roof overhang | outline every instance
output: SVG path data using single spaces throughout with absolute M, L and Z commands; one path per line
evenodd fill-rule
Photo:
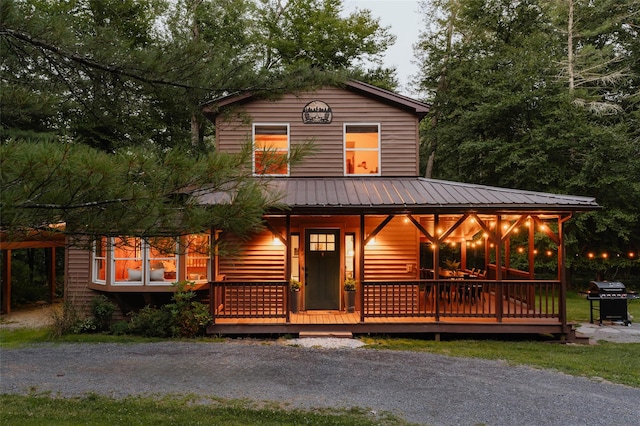
M 568 195 L 537 192 L 414 177 L 338 177 L 336 178 L 274 178 L 268 185 L 269 191 L 279 195 L 282 206 L 270 210 L 269 214 L 330 215 L 376 214 L 458 214 L 462 213 L 493 214 L 506 214 L 523 213 L 543 215 L 562 214 L 600 209 L 594 198 Z M 205 204 L 227 203 L 231 198 L 228 193 L 219 192 L 203 192 L 196 195 L 199 202 Z

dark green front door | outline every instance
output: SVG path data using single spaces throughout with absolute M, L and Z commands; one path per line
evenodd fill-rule
M 340 233 L 338 229 L 307 229 L 305 237 L 305 306 L 307 310 L 319 309 L 336 310 L 340 309 Z

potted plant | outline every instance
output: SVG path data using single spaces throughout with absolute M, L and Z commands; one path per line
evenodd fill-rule
M 347 312 L 355 312 L 355 301 L 356 281 L 352 278 L 347 278 L 344 282 L 343 291 L 344 289 L 344 294 L 345 308 Z
M 458 271 L 460 266 L 460 261 L 451 260 L 447 259 L 446 261 L 445 259 L 446 270 L 447 268 L 450 272 L 450 276 L 452 277 L 456 277 Z
M 292 313 L 298 313 L 301 305 L 301 284 L 298 280 L 291 278 L 289 283 L 290 293 L 290 301 L 291 299 L 290 306 Z

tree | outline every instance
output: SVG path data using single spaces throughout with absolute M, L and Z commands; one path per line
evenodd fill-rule
M 433 105 L 430 122 L 423 124 L 423 156 L 435 155 L 433 177 L 549 192 L 595 196 L 604 209 L 579 216 L 568 224 L 568 263 L 579 263 L 591 251 L 621 255 L 620 265 L 634 264 L 628 253 L 638 253 L 640 241 L 640 208 L 635 201 L 639 198 L 640 161 L 637 124 L 638 112 L 638 35 L 632 19 L 638 15 L 638 2 L 584 2 L 573 0 L 553 2 L 530 0 L 515 2 L 508 0 L 452 0 L 426 3 L 424 12 L 440 17 L 421 38 L 417 48 L 422 67 L 419 83 Z M 425 8 L 436 5 L 436 12 Z M 573 14 L 567 13 L 573 4 Z

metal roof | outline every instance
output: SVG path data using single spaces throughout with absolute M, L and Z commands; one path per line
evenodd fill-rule
M 545 211 L 578 211 L 599 209 L 595 198 L 528 191 L 414 177 L 349 177 L 319 178 L 274 178 L 269 184 L 270 191 L 274 191 L 281 195 L 280 201 L 294 212 L 337 214 L 357 211 L 386 213 L 396 211 L 424 212 L 429 211 Z M 212 204 L 228 201 L 229 197 L 220 192 L 214 193 L 200 193 L 198 197 L 201 203 Z

